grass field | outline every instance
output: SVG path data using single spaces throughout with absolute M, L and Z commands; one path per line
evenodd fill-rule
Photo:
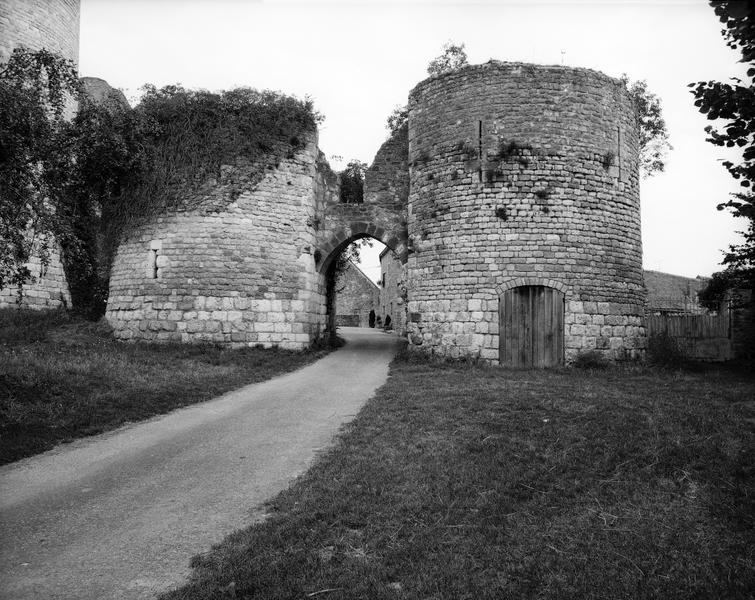
M 178 407 L 206 400 L 233 389 L 296 369 L 324 355 L 326 351 L 298 352 L 255 349 L 226 350 L 208 346 L 126 344 L 114 342 L 106 326 L 77 319 L 62 311 L 37 312 L 2 309 L 0 313 L 0 465 L 49 449 L 58 443 L 110 430 L 130 421 L 142 420 Z
M 266 521 L 233 535 L 209 553 L 195 558 L 193 583 L 164 596 L 165 600 L 224 598 L 314 599 L 430 599 L 542 598 L 557 599 L 637 598 L 680 599 L 750 599 L 755 588 L 755 377 L 716 369 L 697 373 L 612 370 L 514 371 L 434 362 L 404 354 L 393 363 L 389 381 L 347 427 L 332 450 L 321 457 L 312 469 L 270 503 Z

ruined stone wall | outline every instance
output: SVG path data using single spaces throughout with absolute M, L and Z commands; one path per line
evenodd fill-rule
M 10 286 L 0 289 L 0 308 L 7 307 L 19 307 L 35 309 L 51 309 L 71 306 L 71 298 L 57 247 L 50 248 L 49 263 L 46 268 L 42 265 L 39 255 L 33 255 L 27 265 L 32 275 L 31 281 L 25 284 L 22 289 L 22 294 L 19 299 L 18 287 Z
M 565 348 L 567 362 L 583 350 L 598 349 L 613 358 L 636 357 L 644 346 L 643 314 L 644 296 L 641 263 L 637 120 L 630 96 L 621 82 L 589 69 L 491 62 L 425 80 L 411 92 L 409 107 L 410 189 L 408 215 L 409 338 L 413 347 L 448 356 L 478 356 L 497 363 L 499 342 L 499 297 L 504 290 L 521 285 L 544 285 L 565 290 Z
M 46 49 L 60 54 L 78 65 L 80 0 L 1 0 L 0 5 L 0 62 L 6 62 L 15 47 L 25 47 L 32 50 Z M 53 244 L 49 254 L 49 263 L 46 268 L 42 266 L 39 254 L 34 254 L 27 265 L 34 278 L 22 288 L 22 294 L 19 299 L 17 287 L 0 289 L 0 307 L 15 306 L 38 309 L 56 308 L 62 306 L 70 306 L 71 299 L 57 244 Z M 72 99 L 66 114 L 71 116 L 76 106 Z
M 321 219 L 318 223 L 318 255 L 321 259 L 317 267 L 324 272 L 341 251 L 352 241 L 361 237 L 374 238 L 389 246 L 402 260 L 406 260 L 406 211 L 409 188 L 408 175 L 408 150 L 407 129 L 405 125 L 394 133 L 379 149 L 372 164 L 365 174 L 364 202 L 360 204 L 348 204 L 340 203 L 336 194 L 331 202 L 324 205 Z
M 382 202 L 392 206 L 402 213 L 405 209 L 409 194 L 408 143 L 408 122 L 394 131 L 387 141 L 382 144 L 370 166 L 365 173 L 365 187 L 364 191 L 366 203 L 371 204 Z
M 257 185 L 249 182 L 249 166 L 225 166 L 220 183 L 209 185 L 199 209 L 165 215 L 140 228 L 119 246 L 112 268 L 107 316 L 118 339 L 222 343 L 235 346 L 258 345 L 297 349 L 306 348 L 323 330 L 325 309 L 323 276 L 317 272 L 314 255 L 317 220 L 321 219 L 322 207 L 331 201 L 333 178 L 313 139 L 293 157 L 282 160 L 277 169 L 269 171 Z

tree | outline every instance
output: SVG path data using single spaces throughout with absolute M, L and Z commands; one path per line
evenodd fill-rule
M 149 134 L 154 132 L 155 124 L 113 95 L 98 102 L 82 94 L 77 113 L 66 129 L 68 143 L 74 158 L 63 191 L 66 201 L 59 203 L 65 207 L 60 217 L 66 219 L 73 235 L 61 240 L 63 264 L 74 308 L 93 319 L 104 315 L 108 293 L 110 265 L 120 235 L 114 227 L 119 222 L 116 214 L 122 210 L 124 190 L 146 171 L 149 157 L 145 142 Z
M 368 165 L 357 159 L 352 159 L 347 165 L 345 169 L 339 173 L 340 191 L 340 202 L 345 203 L 363 203 L 364 199 L 364 185 L 365 175 Z
M 658 96 L 649 91 L 645 80 L 639 80 L 632 83 L 624 73 L 621 79 L 635 102 L 639 122 L 640 146 L 640 169 L 643 177 L 649 177 L 658 172 L 663 172 L 665 168 L 665 156 L 672 147 L 669 142 L 669 137 Z
M 401 105 L 395 107 L 389 116 L 388 115 L 386 126 L 391 135 L 397 132 L 404 124 L 408 122 L 408 105 L 399 106 Z
M 443 45 L 443 53 L 437 57 L 431 60 L 427 68 L 427 72 L 431 76 L 439 75 L 457 70 L 469 64 L 468 61 L 464 43 L 458 45 L 450 41 Z
M 442 54 L 430 61 L 427 68 L 428 74 L 432 76 L 451 72 L 459 69 L 469 64 L 464 43 L 458 45 L 450 41 L 444 44 Z M 395 107 L 387 119 L 387 128 L 392 135 L 401 128 L 408 120 L 408 105 L 400 105 Z
M 10 284 L 19 288 L 32 277 L 26 264 L 34 254 L 46 265 L 51 244 L 59 244 L 75 310 L 96 318 L 104 311 L 108 285 L 110 260 L 120 238 L 136 226 L 170 209 L 192 207 L 204 198 L 195 192 L 208 180 L 217 178 L 222 166 L 241 156 L 253 166 L 255 176 L 261 179 L 268 168 L 299 150 L 320 119 L 308 98 L 303 101 L 274 92 L 240 88 L 220 93 L 186 90 L 179 86 L 147 87 L 139 107 L 133 110 L 121 101 L 93 102 L 81 93 L 77 115 L 69 121 L 63 116 L 69 99 L 81 91 L 74 64 L 44 50 L 35 52 L 17 49 L 0 71 L 0 288 Z M 231 203 L 235 198 L 232 189 L 225 199 Z
M 695 99 L 694 105 L 711 120 L 723 119 L 727 122 L 718 130 L 711 125 L 704 128 L 708 134 L 707 141 L 717 146 L 743 149 L 741 162 L 725 161 L 723 165 L 745 190 L 731 195 L 730 199 L 717 205 L 718 210 L 729 209 L 734 216 L 747 220 L 747 229 L 743 232 L 744 240 L 742 244 L 730 246 L 723 259 L 728 271 L 737 272 L 740 279 L 750 287 L 755 287 L 755 193 L 753 189 L 755 182 L 755 86 L 755 4 L 752 0 L 738 1 L 710 0 L 710 4 L 724 27 L 721 32 L 730 48 L 740 51 L 743 62 L 749 65 L 746 76 L 749 81 L 745 82 L 738 78 L 732 78 L 730 83 L 714 81 L 704 81 L 688 84 Z
M 725 299 L 727 291 L 735 288 L 747 286 L 746 276 L 741 272 L 730 269 L 714 273 L 704 288 L 700 289 L 697 294 L 700 305 L 709 310 L 716 311 L 721 310 L 721 304 Z
M 75 64 L 43 49 L 35 52 L 16 48 L 7 63 L 0 68 L 0 289 L 12 284 L 20 289 L 33 276 L 26 264 L 34 254 L 40 259 L 43 269 L 48 263 L 50 249 L 55 240 L 69 239 L 72 233 L 60 215 L 64 208 L 58 201 L 72 162 L 70 149 L 65 140 L 65 110 L 80 89 Z

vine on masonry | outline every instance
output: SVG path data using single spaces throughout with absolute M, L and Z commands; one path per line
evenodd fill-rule
M 14 285 L 21 293 L 22 285 L 38 274 L 30 271 L 28 263 L 32 256 L 39 257 L 43 271 L 48 263 L 53 238 L 65 238 L 70 236 L 66 223 L 59 218 L 55 199 L 70 165 L 70 156 L 62 140 L 65 123 L 64 116 L 67 103 L 79 92 L 79 82 L 74 64 L 44 49 L 33 53 L 16 48 L 5 65 L 0 66 L 0 289 Z
M 20 287 L 32 277 L 26 264 L 34 252 L 46 262 L 50 238 L 59 242 L 74 307 L 94 317 L 104 312 L 111 259 L 119 241 L 136 227 L 165 212 L 198 208 L 208 197 L 202 192 L 214 183 L 227 184 L 225 195 L 215 197 L 207 210 L 218 210 L 238 197 L 239 185 L 251 190 L 266 172 L 303 147 L 321 119 L 309 99 L 301 100 L 275 92 L 241 88 L 217 93 L 174 86 L 159 88 L 147 84 L 140 102 L 133 110 L 115 95 L 97 102 L 82 94 L 74 65 L 51 52 L 16 50 L 0 74 L 0 239 L 0 288 L 12 283 Z M 222 166 L 244 164 L 245 179 L 236 186 L 223 172 Z M 69 122 L 63 118 L 67 95 L 79 95 L 79 110 Z

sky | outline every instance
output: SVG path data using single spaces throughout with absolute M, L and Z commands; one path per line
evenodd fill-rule
M 144 83 L 216 90 L 247 86 L 312 98 L 325 120 L 320 128 L 320 147 L 337 170 L 354 157 L 369 164 L 387 136 L 386 118 L 395 107 L 406 103 L 409 90 L 426 77 L 426 65 L 441 52 L 445 42 L 464 43 L 471 65 L 491 59 L 592 68 L 618 78 L 625 72 L 632 80 L 647 79 L 649 89 L 660 97 L 673 149 L 667 158 L 666 171 L 641 182 L 644 268 L 693 277 L 721 270 L 722 251 L 737 241 L 746 224 L 715 208 L 740 188 L 719 162 L 738 154 L 706 143 L 704 127 L 710 123 L 695 107 L 687 83 L 705 80 L 726 80 L 746 73 L 738 53 L 726 47 L 714 11 L 702 0 L 561 0 L 540 1 L 486 0 L 464 2 L 451 0 L 294 1 L 284 0 L 81 0 L 80 71 L 83 76 L 102 77 L 135 102 Z M 363 268 L 374 281 L 380 278 L 376 261 L 379 243 L 363 253 Z

